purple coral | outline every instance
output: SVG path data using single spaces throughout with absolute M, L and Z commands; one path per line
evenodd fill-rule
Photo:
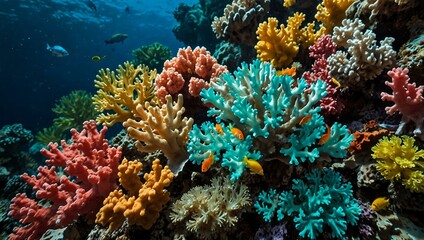
M 272 226 L 269 224 L 261 226 L 257 231 L 255 235 L 255 240 L 284 240 L 284 236 L 288 235 L 287 234 L 286 222 L 270 227 Z

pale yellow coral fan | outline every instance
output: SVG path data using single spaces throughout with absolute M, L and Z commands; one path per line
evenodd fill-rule
M 188 132 L 192 129 L 193 118 L 181 117 L 185 110 L 183 106 L 183 96 L 179 93 L 177 102 L 173 103 L 171 95 L 166 95 L 166 103 L 160 107 L 151 105 L 148 101 L 143 104 L 138 104 L 134 113 L 139 120 L 129 119 L 123 123 L 130 137 L 139 140 L 135 143 L 138 150 L 144 152 L 153 152 L 159 150 L 161 150 L 168 159 L 168 165 L 175 174 L 179 172 L 188 158 L 188 155 L 185 148 L 188 137 Z
M 118 122 L 123 122 L 130 118 L 135 118 L 132 112 L 135 110 L 137 105 L 146 102 L 153 104 L 157 101 L 154 92 L 154 86 L 153 82 L 156 76 L 156 70 L 149 70 L 148 66 L 140 65 L 136 67 L 128 62 L 124 62 L 124 66 L 119 65 L 119 69 L 116 70 L 117 74 L 109 69 L 101 69 L 96 77 L 95 83 L 95 87 L 99 89 L 93 99 L 93 101 L 95 108 L 98 112 L 111 111 L 111 112 L 102 113 L 96 118 L 98 124 L 103 123 L 104 125 L 111 126 Z
M 323 2 L 317 6 L 317 12 L 315 17 L 318 21 L 322 23 L 323 27 L 325 27 L 325 34 L 331 34 L 334 27 L 341 24 L 342 20 L 346 18 L 346 14 L 345 13 L 347 9 L 355 0 L 323 0 Z
M 108 197 L 103 201 L 104 205 L 99 211 L 96 216 L 96 223 L 104 225 L 109 224 L 109 229 L 114 230 L 121 226 L 127 218 L 130 225 L 134 224 L 142 226 L 145 229 L 149 229 L 159 216 L 163 207 L 169 200 L 169 193 L 164 188 L 169 186 L 174 176 L 170 170 L 166 165 L 163 169 L 158 158 L 152 163 L 152 171 L 144 175 L 145 183 L 141 182 L 137 174 L 142 169 L 142 164 L 137 161 L 129 161 L 125 158 L 120 165 L 118 174 L 122 185 L 127 191 L 125 195 L 122 190 L 116 190 L 110 193 Z
M 257 31 L 257 37 L 259 41 L 255 47 L 257 51 L 257 57 L 262 61 L 270 61 L 275 68 L 279 69 L 289 65 L 297 54 L 299 50 L 299 42 L 301 39 L 302 33 L 299 28 L 305 18 L 304 13 L 295 13 L 293 17 L 289 17 L 287 21 L 287 28 L 282 23 L 278 29 L 278 20 L 275 18 L 268 18 L 268 21 L 260 24 Z
M 232 228 L 238 221 L 242 209 L 250 205 L 250 195 L 246 186 L 238 182 L 230 182 L 229 178 L 213 178 L 210 186 L 195 187 L 183 195 L 180 200 L 176 201 L 173 205 L 170 217 L 173 223 L 184 222 L 186 226 L 187 230 L 195 234 L 197 239 L 225 239 L 226 232 Z

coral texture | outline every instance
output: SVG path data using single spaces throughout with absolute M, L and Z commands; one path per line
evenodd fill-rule
M 163 61 L 164 62 L 172 57 L 172 53 L 170 48 L 164 45 L 157 42 L 151 44 L 142 46 L 132 51 L 132 54 L 135 59 L 131 63 L 136 66 L 140 65 L 144 65 L 148 67 L 149 69 L 153 69 L 160 70 L 163 65 Z
M 415 139 L 408 136 L 396 137 L 398 136 L 392 136 L 391 138 L 383 137 L 372 149 L 373 152 L 372 157 L 377 160 L 376 167 L 384 178 L 392 182 L 397 181 L 402 181 L 402 183 L 405 187 L 414 192 L 424 192 L 424 150 L 418 150 L 418 147 L 414 145 Z
M 195 234 L 198 239 L 226 239 L 225 234 L 236 225 L 240 217 L 242 210 L 250 205 L 250 195 L 247 187 L 239 182 L 233 183 L 227 178 L 213 178 L 210 185 L 201 187 L 198 186 L 193 188 L 182 196 L 181 199 L 176 201 L 172 206 L 172 210 L 170 217 L 173 223 L 184 222 L 188 231 Z
M 157 100 L 154 94 L 154 80 L 156 76 L 156 70 L 152 70 L 150 71 L 148 67 L 140 65 L 136 67 L 128 62 L 124 62 L 124 66 L 119 65 L 119 69 L 116 70 L 118 74 L 116 76 L 115 72 L 108 69 L 101 69 L 96 77 L 95 83 L 95 87 L 99 89 L 93 99 L 94 106 L 98 112 L 110 111 L 112 112 L 101 113 L 96 119 L 98 123 L 102 123 L 108 126 L 111 126 L 119 122 L 123 122 L 130 118 L 135 119 L 139 118 L 132 113 L 136 110 L 136 105 L 148 102 L 153 105 L 157 102 Z
M 212 28 L 216 35 L 216 39 L 222 39 L 232 43 L 243 44 L 250 46 L 255 45 L 255 32 L 260 22 L 264 20 L 269 9 L 270 0 L 261 0 L 257 1 L 253 0 L 235 0 L 230 4 L 228 4 L 224 10 L 224 15 L 220 17 L 215 17 L 212 23 Z
M 379 47 L 376 43 L 376 34 L 369 29 L 364 31 L 365 26 L 360 19 L 350 20 L 352 19 L 346 19 L 342 21 L 342 26 L 334 28 L 333 36 L 332 39 L 337 45 L 346 49 L 346 51 L 339 50 L 328 58 L 328 62 L 330 66 L 330 74 L 342 83 L 342 84 L 359 89 L 358 85 L 362 86 L 364 81 L 373 79 L 380 75 L 384 69 L 392 67 L 396 62 L 396 53 L 391 46 L 395 39 L 390 37 L 387 37 L 380 41 Z
M 174 174 L 178 174 L 188 159 L 188 155 L 185 149 L 186 142 L 188 137 L 188 133 L 191 129 L 193 122 L 193 118 L 182 117 L 185 110 L 183 106 L 183 96 L 179 93 L 177 102 L 173 102 L 170 95 L 166 95 L 166 103 L 161 106 L 152 106 L 148 101 L 143 104 L 138 104 L 133 113 L 138 116 L 140 120 L 129 119 L 123 123 L 130 137 L 138 140 L 136 144 L 137 149 L 142 152 L 155 152 L 153 151 L 161 150 L 168 159 L 168 163 L 167 164 Z
M 272 188 L 268 193 L 263 190 L 254 206 L 259 214 L 263 214 L 263 218 L 269 222 L 277 212 L 278 221 L 290 216 L 292 216 L 295 223 L 296 229 L 300 231 L 299 235 L 304 238 L 315 239 L 323 232 L 325 224 L 331 229 L 331 237 L 336 238 L 343 237 L 347 229 L 348 224 L 353 225 L 357 224 L 361 210 L 357 200 L 353 198 L 352 186 L 349 182 L 343 184 L 341 175 L 334 171 L 326 168 L 321 171 L 315 169 L 310 173 L 306 175 L 307 183 L 300 179 L 293 180 L 292 190 L 283 192 L 279 194 Z
M 402 121 L 395 133 L 399 135 L 408 133 L 405 128 L 408 124 L 412 124 L 414 127 L 413 134 L 417 137 L 424 141 L 424 95 L 423 97 L 424 86 L 418 86 L 417 88 L 415 83 L 409 83 L 408 69 L 394 68 L 387 74 L 392 78 L 392 82 L 386 81 L 385 84 L 391 88 L 393 92 L 393 95 L 384 92 L 380 94 L 382 100 L 394 102 L 393 106 L 386 107 L 386 113 L 392 115 L 396 112 L 400 112 L 402 115 Z
M 84 122 L 84 128 L 80 133 L 72 128 L 72 143 L 68 144 L 62 140 L 60 149 L 57 143 L 49 143 L 50 150 L 42 149 L 41 154 L 50 159 L 45 161 L 48 166 L 39 167 L 37 176 L 30 176 L 24 173 L 21 177 L 24 181 L 33 186 L 37 200 L 31 199 L 24 194 L 18 194 L 13 198 L 10 207 L 9 215 L 13 218 L 20 221 L 24 226 L 15 228 L 9 239 L 22 239 L 35 240 L 40 238 L 46 230 L 65 227 L 73 222 L 80 216 L 85 216 L 89 219 L 93 220 L 104 199 L 111 191 L 117 187 L 116 183 L 119 160 L 121 156 L 121 149 L 110 147 L 104 137 L 107 128 L 105 127 L 98 133 L 95 121 Z M 55 167 L 64 167 L 64 175 L 59 176 Z M 42 203 L 46 201 L 50 202 L 47 206 Z
M 156 94 L 162 103 L 166 103 L 165 96 L 170 94 L 174 99 L 179 94 L 188 95 L 188 94 L 194 97 L 198 97 L 201 90 L 209 87 L 209 82 L 213 81 L 223 73 L 227 72 L 226 67 L 217 63 L 216 59 L 203 47 L 197 47 L 193 50 L 189 47 L 185 48 L 180 48 L 176 57 L 166 61 L 162 72 L 157 75 L 155 82 L 156 86 L 155 88 Z
M 157 159 L 153 161 L 151 172 L 144 175 L 145 182 L 143 184 L 140 180 L 138 174 L 142 167 L 142 163 L 136 161 L 129 161 L 125 158 L 118 168 L 119 181 L 126 192 L 122 190 L 113 190 L 104 201 L 102 207 L 97 214 L 96 222 L 104 225 L 109 224 L 109 229 L 114 230 L 121 226 L 126 218 L 130 225 L 134 224 L 142 226 L 145 229 L 149 229 L 160 215 L 162 208 L 169 200 L 169 193 L 164 188 L 169 186 L 174 176 L 166 165 L 163 169 L 160 164 L 160 160 Z

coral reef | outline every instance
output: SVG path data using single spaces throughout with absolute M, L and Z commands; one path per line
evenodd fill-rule
M 104 137 L 107 128 L 105 127 L 98 133 L 95 121 L 84 122 L 84 129 L 80 132 L 74 129 L 71 130 L 73 144 L 67 144 L 63 139 L 60 149 L 57 143 L 49 144 L 50 151 L 42 148 L 41 152 L 45 157 L 49 158 L 46 162 L 47 166 L 39 167 L 37 176 L 30 176 L 26 173 L 21 176 L 22 180 L 33 186 L 37 200 L 31 199 L 25 194 L 18 194 L 13 198 L 10 207 L 9 215 L 22 223 L 22 227 L 15 228 L 9 239 L 25 239 L 32 240 L 39 239 L 47 229 L 61 228 L 70 224 L 81 215 L 93 220 L 104 198 L 117 186 L 116 182 L 118 167 L 118 162 L 121 156 L 120 148 L 111 148 Z M 64 167 L 64 175 L 59 176 L 55 167 Z M 44 201 L 50 202 L 47 206 L 42 205 Z

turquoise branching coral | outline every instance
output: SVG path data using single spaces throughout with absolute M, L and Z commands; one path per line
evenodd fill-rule
M 258 213 L 263 215 L 263 217 L 266 221 L 270 222 L 276 213 L 278 220 L 282 220 L 288 216 L 292 216 L 296 229 L 300 231 L 299 235 L 303 238 L 316 239 L 322 232 L 326 224 L 331 230 L 331 237 L 336 238 L 344 237 L 348 224 L 355 225 L 358 221 L 361 209 L 356 199 L 353 198 L 352 186 L 350 182 L 342 183 L 342 178 L 340 174 L 332 170 L 326 168 L 322 171 L 315 169 L 310 173 L 305 176 L 306 182 L 300 179 L 293 180 L 292 190 L 283 192 L 279 194 L 273 189 L 268 192 L 262 191 L 254 205 Z
M 424 193 L 424 150 L 418 150 L 418 147 L 414 145 L 415 139 L 406 135 L 401 137 L 393 136 L 391 138 L 383 137 L 372 149 L 373 152 L 372 157 L 377 160 L 376 167 L 386 180 L 397 181 L 401 180 L 403 185 L 411 191 Z
M 345 126 L 335 123 L 327 128 L 324 122 L 323 117 L 319 115 L 320 108 L 316 103 L 326 95 L 326 83 L 319 80 L 310 85 L 302 78 L 296 80 L 287 75 L 278 76 L 276 71 L 270 63 L 265 63 L 255 60 L 251 65 L 243 63 L 241 67 L 232 74 L 221 75 L 216 82 L 211 82 L 211 87 L 201 91 L 202 102 L 213 105 L 208 112 L 208 116 L 215 116 L 218 122 L 225 121 L 234 125 L 246 136 L 251 135 L 254 143 L 247 143 L 253 146 L 253 150 L 257 150 L 266 158 L 272 155 L 272 159 L 278 158 L 285 162 L 296 165 L 307 160 L 314 162 L 322 153 L 338 158 L 344 157 L 353 137 Z M 207 157 L 211 153 L 209 145 L 219 144 L 213 142 L 215 138 L 211 137 L 206 141 L 205 135 L 216 133 L 209 127 L 203 127 L 203 135 L 198 130 L 190 134 L 190 142 L 206 145 L 192 151 L 193 147 L 189 148 L 192 154 L 197 154 L 198 156 L 189 156 L 194 162 L 199 163 L 199 156 Z M 312 116 L 312 120 L 305 124 L 299 124 L 302 119 L 307 116 Z M 328 141 L 320 141 L 324 135 L 329 135 Z M 276 157 L 278 149 L 283 156 Z M 246 147 L 246 155 L 251 147 Z M 282 158 L 287 156 L 289 160 Z M 255 155 L 257 160 L 259 155 Z M 199 150 L 203 152 L 195 152 Z

